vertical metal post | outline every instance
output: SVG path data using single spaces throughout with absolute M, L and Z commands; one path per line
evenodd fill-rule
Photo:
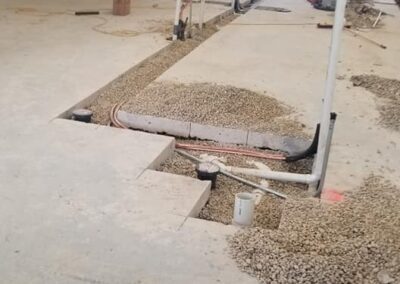
M 175 16 L 174 23 L 173 34 L 172 38 L 174 42 L 175 40 L 176 42 L 177 38 L 179 27 L 180 14 L 181 10 L 182 0 L 176 0 L 176 5 Z
M 330 118 L 335 88 L 337 65 L 340 47 L 341 35 L 343 30 L 346 4 L 346 0 L 338 0 L 336 4 L 335 16 L 335 20 L 332 35 L 330 53 L 325 90 L 324 94 L 322 111 L 320 125 L 321 125 L 319 139 L 318 150 L 317 152 L 315 166 L 312 173 L 321 177 L 324 173 L 323 173 L 326 156 L 326 149 L 329 143 L 328 139 L 330 122 Z
M 205 4 L 205 0 L 201 0 L 200 5 L 199 22 L 199 26 L 200 30 L 203 30 L 204 20 Z

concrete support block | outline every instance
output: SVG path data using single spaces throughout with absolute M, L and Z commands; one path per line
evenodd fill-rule
M 191 123 L 190 138 L 197 138 L 201 139 L 212 140 L 223 143 L 237 144 L 241 144 L 245 145 L 247 141 L 248 131 L 211 126 L 207 125 L 203 125 L 195 123 Z
M 253 147 L 265 148 L 287 152 L 291 154 L 305 150 L 310 145 L 311 141 L 297 138 L 281 136 L 268 133 L 253 132 L 245 130 L 226 128 L 181 121 L 166 118 L 134 114 L 123 111 L 118 111 L 118 118 L 123 124 L 131 128 L 156 133 L 163 133 L 177 137 L 194 138 L 216 141 L 222 143 L 246 145 Z
M 129 113 L 123 111 L 119 111 L 117 115 L 119 120 L 125 125 L 131 128 L 136 129 L 143 130 L 148 132 L 159 133 L 164 133 L 175 136 L 188 138 L 190 131 L 190 122 L 186 122 L 164 118 L 145 115 L 141 115 Z
M 299 152 L 306 149 L 310 145 L 311 141 L 307 141 L 307 140 L 289 137 L 275 135 L 267 133 L 249 132 L 247 143 L 248 146 L 263 148 L 268 148 L 274 150 L 278 150 L 290 153 L 294 153 Z

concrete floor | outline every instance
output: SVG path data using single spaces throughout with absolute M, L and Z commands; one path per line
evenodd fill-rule
M 304 0 L 262 0 L 259 5 L 289 8 L 292 13 L 280 13 L 257 10 L 252 10 L 226 27 L 161 76 L 157 81 L 173 81 L 182 83 L 199 82 L 212 82 L 237 86 L 268 94 L 295 108 L 297 112 L 293 116 L 308 126 L 307 131 L 311 134 L 320 115 L 320 107 L 324 88 L 331 32 L 324 29 L 317 29 L 315 25 L 319 22 L 332 21 L 332 13 L 315 10 Z M 386 50 L 382 49 L 344 31 L 339 74 L 345 76 L 345 80 L 337 80 L 337 88 L 334 109 L 338 115 L 326 186 L 339 190 L 350 190 L 358 186 L 364 177 L 372 173 L 382 175 L 400 185 L 400 165 L 395 157 L 400 156 L 400 133 L 387 130 L 378 125 L 376 121 L 378 114 L 373 94 L 361 88 L 354 88 L 349 80 L 352 75 L 375 74 L 385 77 L 399 79 L 398 64 L 400 57 L 400 11 L 397 6 L 381 5 L 380 8 L 395 17 L 385 17 L 385 26 L 379 29 L 363 32 L 366 36 L 388 46 Z
M 2 30 L 0 41 L 0 63 L 2 67 L 0 106 L 0 209 L 0 282 L 13 283 L 257 283 L 254 279 L 240 272 L 226 250 L 226 236 L 236 231 L 233 227 L 189 218 L 207 193 L 209 184 L 170 175 L 166 176 L 150 171 L 171 152 L 173 140 L 166 137 L 73 122 L 54 118 L 71 106 L 85 98 L 134 65 L 166 45 L 159 19 L 169 19 L 171 8 L 161 9 L 175 1 L 135 1 L 134 7 L 146 12 L 123 18 L 115 18 L 110 15 L 109 1 L 53 1 L 3 0 L 0 4 L 0 23 Z M 329 38 L 329 31 L 321 31 L 309 26 L 300 27 L 232 26 L 224 28 L 165 74 L 161 80 L 176 80 L 180 82 L 211 81 L 264 91 L 298 108 L 299 118 L 311 128 L 317 118 L 322 89 Z M 376 112 L 372 95 L 359 89 L 347 89 L 349 81 L 339 81 L 336 109 L 341 114 L 336 133 L 328 184 L 343 188 L 353 186 L 371 170 L 379 171 L 381 166 L 392 168 L 394 173 L 385 172 L 385 176 L 396 180 L 397 163 L 392 159 L 399 154 L 396 146 L 400 140 L 398 133 L 391 133 L 375 125 Z M 399 78 L 394 66 L 399 55 L 398 34 L 394 30 L 399 18 L 389 18 L 385 30 L 371 33 L 377 39 L 384 41 L 390 48 L 384 52 L 346 34 L 341 70 L 342 74 L 370 72 L 371 67 L 376 73 Z M 326 13 L 313 10 L 303 0 L 279 2 L 279 6 L 286 6 L 294 11 L 288 15 L 261 11 L 253 11 L 238 19 L 238 23 L 257 23 L 269 21 L 316 21 L 327 17 Z M 94 31 L 93 27 L 103 23 L 99 17 L 76 17 L 69 14 L 75 9 L 101 9 L 107 22 L 101 27 L 106 33 Z M 140 34 L 133 37 L 112 36 L 106 32 L 133 30 Z M 218 14 L 224 6 L 210 6 L 206 17 Z M 158 191 L 163 194 L 168 193 L 169 200 L 153 193 Z M 160 9 L 149 8 L 157 2 Z M 263 1 L 265 5 L 276 4 L 271 1 Z M 378 147 L 382 154 L 375 153 Z
M 147 32 L 158 25 L 160 11 L 169 18 L 171 9 L 143 9 L 144 13 L 136 22 L 135 14 L 126 18 L 116 18 L 107 14 L 109 1 L 12 1 L 0 2 L 0 25 L 2 29 L 0 40 L 0 64 L 2 68 L 0 106 L 0 237 L 0 283 L 232 283 L 236 281 L 254 283 L 248 276 L 240 273 L 226 251 L 226 235 L 233 232 L 234 228 L 189 218 L 207 196 L 209 184 L 178 176 L 164 176 L 149 170 L 154 168 L 171 153 L 174 142 L 171 138 L 80 123 L 54 118 L 74 104 L 88 96 L 134 65 L 168 44 L 161 32 Z M 119 37 L 93 31 L 93 26 L 99 23 L 98 17 L 77 17 L 70 15 L 70 10 L 89 9 L 105 9 L 105 17 L 112 24 L 102 27 L 109 31 L 139 28 L 146 20 L 148 25 L 140 35 L 133 37 Z M 137 1 L 132 8 L 158 2 L 170 4 L 174 1 Z M 208 18 L 219 13 L 221 5 L 213 9 L 208 5 Z

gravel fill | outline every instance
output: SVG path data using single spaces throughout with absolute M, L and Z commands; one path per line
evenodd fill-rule
M 288 136 L 303 137 L 307 137 L 303 131 L 304 125 L 289 117 L 289 115 L 294 114 L 294 110 L 275 99 L 271 97 L 245 89 L 229 86 L 206 83 L 178 84 L 164 82 L 162 83 L 153 83 L 142 92 L 134 96 L 130 97 L 129 101 L 123 106 L 123 110 L 133 113 L 150 115 L 223 127 L 248 129 L 255 131 L 266 131 Z
M 216 189 L 212 191 L 208 202 L 200 213 L 199 218 L 211 221 L 219 222 L 225 224 L 231 224 L 233 215 L 234 201 L 235 194 L 241 192 L 252 192 L 254 188 L 235 181 L 222 175 L 218 175 Z M 256 209 L 252 226 L 257 227 L 272 229 L 278 228 L 280 221 L 282 209 L 285 201 L 272 195 L 265 195 Z M 262 162 L 274 170 L 282 170 L 301 173 L 310 173 L 312 160 L 306 160 L 289 164 L 285 162 L 253 158 L 230 154 L 208 153 L 211 155 L 225 158 L 227 160 L 226 164 L 231 165 L 249 167 L 253 167 L 246 162 L 249 161 L 255 161 Z M 171 173 L 189 176 L 195 178 L 197 177 L 195 170 L 195 165 L 185 158 L 176 153 L 163 163 L 160 170 Z M 299 184 L 293 184 L 271 181 L 269 186 L 273 189 L 291 196 L 302 197 L 307 197 L 306 186 Z M 193 141 L 184 143 L 193 143 L 205 145 L 215 145 L 217 143 Z M 241 176 L 254 182 L 261 182 L 259 178 L 247 176 Z M 187 151 L 197 157 L 206 152 L 193 151 Z
M 153 56 L 145 60 L 121 76 L 116 79 L 104 88 L 100 90 L 97 96 L 88 108 L 94 112 L 93 119 L 94 123 L 105 125 L 109 123 L 109 114 L 113 105 L 126 101 L 131 97 L 135 96 L 142 90 L 178 61 L 188 54 L 205 40 L 218 31 L 217 25 L 210 25 L 205 27 L 202 33 L 196 32 L 192 38 L 185 41 L 178 41 L 174 42 Z M 223 26 L 237 16 L 230 16 L 219 22 L 218 25 Z
M 385 127 L 392 130 L 400 131 L 400 82 L 399 80 L 383 78 L 375 75 L 359 75 L 357 76 L 352 76 L 351 80 L 355 86 L 363 87 L 374 94 L 379 98 L 378 105 L 377 107 L 380 113 L 380 118 L 379 123 Z
M 300 199 L 293 198 L 285 203 L 282 219 L 278 230 L 269 230 L 261 228 L 254 228 L 240 231 L 229 240 L 232 255 L 242 270 L 258 278 L 261 283 L 400 283 L 400 190 L 381 177 L 371 176 L 364 181 L 360 189 L 349 194 L 343 202 L 332 205 L 321 203 L 313 199 Z

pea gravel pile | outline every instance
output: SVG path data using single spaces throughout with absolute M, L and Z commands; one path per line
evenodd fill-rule
M 294 136 L 299 137 L 304 136 L 303 129 L 304 125 L 288 117 L 293 113 L 293 109 L 281 103 L 277 100 L 271 97 L 250 91 L 250 90 L 229 86 L 205 83 L 184 84 L 162 83 L 153 83 L 142 92 L 130 98 L 123 108 L 127 112 L 157 116 L 211 125 L 226 127 L 247 129 L 257 131 L 267 131 L 287 136 Z
M 212 191 L 208 202 L 200 213 L 199 218 L 231 225 L 232 221 L 235 194 L 241 192 L 251 192 L 255 189 L 226 177 L 218 174 L 217 185 L 216 189 Z M 254 221 L 252 225 L 263 228 L 276 229 L 279 225 L 284 202 L 282 199 L 269 195 L 265 195 L 258 206 L 256 207 Z M 246 161 L 251 160 L 266 163 L 269 167 L 275 170 L 281 170 L 302 173 L 310 173 L 312 160 L 305 160 L 290 164 L 280 161 L 273 161 L 253 158 L 230 154 L 223 154 L 209 153 L 212 155 L 226 158 L 228 165 L 251 167 Z M 165 161 L 160 170 L 171 173 L 196 177 L 195 166 L 188 160 L 175 153 L 172 157 Z M 271 181 L 269 186 L 273 189 L 291 196 L 302 197 L 307 196 L 306 186 L 298 184 L 293 184 Z M 254 182 L 260 182 L 260 179 L 248 176 L 243 177 Z M 194 142 L 197 144 L 216 144 L 208 142 Z M 198 157 L 202 152 L 189 152 Z
M 359 75 L 357 76 L 352 76 L 351 80 L 355 86 L 363 87 L 374 94 L 379 98 L 378 105 L 378 109 L 380 113 L 380 119 L 379 123 L 385 127 L 392 130 L 400 131 L 400 82 L 399 80 L 383 78 L 375 75 Z
M 317 202 L 311 199 L 291 200 L 286 202 L 279 230 L 268 230 L 260 228 L 253 228 L 239 232 L 229 240 L 231 252 L 241 269 L 260 279 L 261 283 L 400 283 L 400 189 L 379 177 L 370 176 L 364 183 L 360 189 L 347 196 L 344 202 L 332 205 Z

